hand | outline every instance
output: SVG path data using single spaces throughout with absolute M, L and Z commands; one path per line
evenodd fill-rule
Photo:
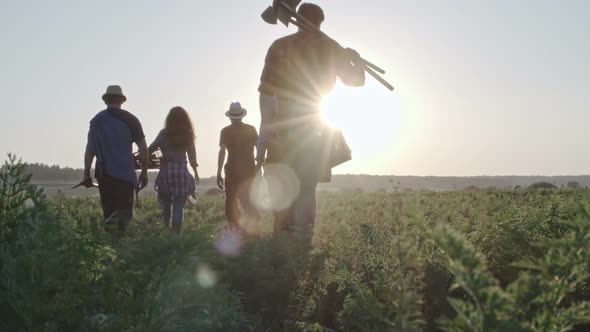
M 346 48 L 347 55 L 349 56 L 351 62 L 356 65 L 359 65 L 363 63 L 363 61 L 359 53 L 355 50 L 350 48 Z
M 90 176 L 85 176 L 83 180 L 82 180 L 80 184 L 87 188 L 90 188 L 94 186 L 92 179 Z
M 147 171 L 142 171 L 139 176 L 138 179 L 138 189 L 141 190 L 147 186 L 148 182 L 148 176 Z
M 223 190 L 224 188 L 224 181 L 222 176 L 219 172 L 217 175 L 217 185 L 219 189 Z
M 198 172 L 195 171 L 195 184 L 198 185 L 199 185 L 200 181 L 200 178 Z

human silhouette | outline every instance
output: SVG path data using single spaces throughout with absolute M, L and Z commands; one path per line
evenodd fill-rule
M 105 221 L 105 229 L 118 237 L 124 235 L 133 214 L 134 191 L 143 189 L 148 184 L 148 151 L 143 130 L 140 121 L 127 111 L 120 108 L 127 99 L 119 85 L 110 85 L 102 97 L 108 108 L 98 113 L 91 121 L 85 154 L 85 167 L 82 184 L 88 187 L 93 185 L 90 174 L 90 170 L 93 162 L 96 157 L 95 173 L 98 183 L 101 203 Z M 134 142 L 138 146 L 142 170 L 138 178 L 136 175 L 132 147 Z
M 162 153 L 159 173 L 155 183 L 155 188 L 158 193 L 158 201 L 162 211 L 163 223 L 167 228 L 172 220 L 172 230 L 180 234 L 184 216 L 184 207 L 189 196 L 196 196 L 196 186 L 199 182 L 197 156 L 195 142 L 195 132 L 189 115 L 184 108 L 178 106 L 171 109 L 166 118 L 164 127 L 149 147 L 150 154 L 160 149 Z M 188 164 L 193 169 L 194 177 L 189 173 Z
M 261 123 L 257 152 L 257 162 L 262 163 L 279 163 L 289 166 L 299 179 L 299 194 L 289 208 L 275 213 L 275 231 L 300 230 L 306 240 L 311 241 L 315 221 L 316 203 L 315 191 L 322 172 L 322 164 L 326 135 L 326 129 L 321 120 L 320 109 L 322 98 L 332 90 L 338 77 L 346 86 L 362 86 L 365 82 L 364 65 L 357 51 L 342 48 L 339 44 L 318 32 L 300 29 L 295 33 L 274 41 L 267 53 L 259 87 L 260 97 Z M 324 19 L 324 13 L 320 7 L 314 4 L 306 3 L 299 6 L 298 13 L 320 29 Z
M 250 190 L 256 171 L 254 152 L 258 137 L 257 131 L 254 127 L 243 122 L 242 119 L 247 115 L 247 110 L 243 108 L 239 102 L 236 102 L 231 104 L 226 116 L 231 120 L 231 124 L 223 129 L 220 134 L 217 177 L 217 185 L 221 189 L 225 188 L 226 195 L 225 206 L 226 215 L 231 227 L 241 228 L 240 223 L 243 216 L 239 206 L 241 205 L 244 211 L 244 216 L 250 219 L 248 221 L 256 221 L 259 216 L 250 196 Z M 225 181 L 222 175 L 222 167 L 225 171 Z M 226 149 L 228 153 L 227 163 L 225 163 Z

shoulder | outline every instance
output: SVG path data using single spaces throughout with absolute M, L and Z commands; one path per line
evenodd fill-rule
M 274 41 L 271 47 L 274 46 L 280 45 L 291 41 L 297 38 L 298 36 L 297 32 L 292 34 L 288 35 L 280 38 Z
M 120 109 L 121 116 L 122 116 L 127 119 L 134 122 L 140 123 L 139 119 L 134 115 L 130 112 L 126 110 Z
M 294 33 L 283 37 L 276 40 L 272 43 L 269 49 L 269 51 L 277 52 L 283 50 L 293 43 L 298 37 L 298 33 Z
M 334 40 L 321 33 L 311 33 L 302 37 L 300 43 L 305 45 L 307 47 L 311 47 L 315 49 L 320 49 L 326 51 L 336 51 L 341 49 L 342 47 Z
M 108 115 L 106 110 L 103 110 L 96 114 L 90 121 L 91 124 L 101 121 L 103 119 Z
M 132 131 L 142 131 L 142 127 L 141 123 L 137 117 L 131 113 L 125 110 L 121 109 L 111 109 L 112 114 L 117 118 L 123 121 L 129 126 Z
M 229 131 L 230 131 L 230 127 L 229 126 L 225 126 L 227 127 L 222 128 L 220 132 L 220 136 L 222 139 L 226 137 L 227 136 Z

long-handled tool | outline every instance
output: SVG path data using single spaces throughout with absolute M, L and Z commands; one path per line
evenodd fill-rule
M 292 24 L 304 30 L 320 33 L 328 39 L 333 40 L 315 25 L 298 13 L 295 9 L 302 0 L 273 0 L 273 5 L 269 7 L 263 12 L 261 16 L 264 21 L 270 24 L 277 24 L 278 21 L 282 22 L 285 26 Z M 389 90 L 393 91 L 394 87 L 377 73 L 385 74 L 385 71 L 376 65 L 362 58 L 360 59 L 365 66 L 365 71 L 372 76 Z

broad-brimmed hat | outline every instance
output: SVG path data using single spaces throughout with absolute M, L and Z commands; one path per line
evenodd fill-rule
M 112 85 L 108 86 L 105 93 L 103 94 L 102 99 L 104 102 L 107 96 L 114 96 L 121 97 L 123 101 L 123 102 L 127 100 L 126 96 L 123 94 L 122 89 L 119 85 Z
M 247 115 L 247 110 L 243 108 L 239 102 L 232 102 L 229 109 L 225 114 L 228 118 L 238 120 L 236 119 L 241 119 Z

